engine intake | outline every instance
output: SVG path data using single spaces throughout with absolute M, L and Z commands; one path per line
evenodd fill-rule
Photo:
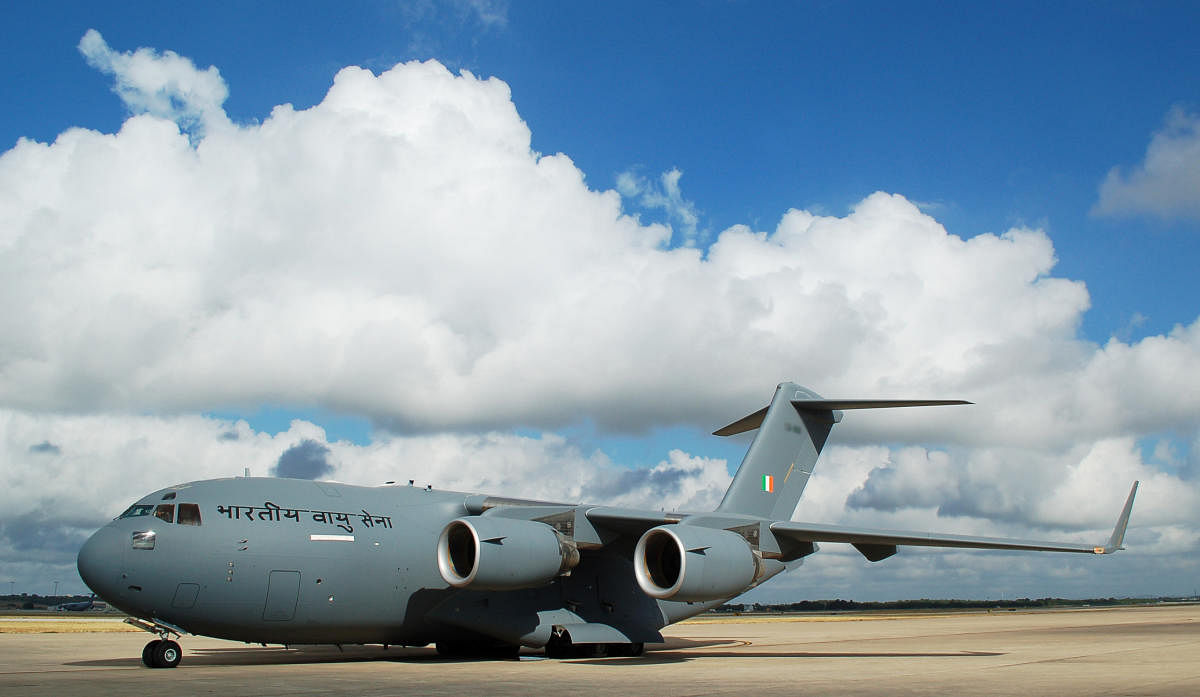
M 706 601 L 731 597 L 744 591 L 753 583 L 758 572 L 758 561 L 748 542 L 742 536 L 730 531 L 677 524 L 652 528 L 642 535 L 635 548 L 634 560 L 636 580 L 644 592 L 654 598 L 682 601 Z
M 544 522 L 480 516 L 469 516 L 452 520 L 442 531 L 437 544 L 438 567 L 443 579 L 453 587 L 483 590 L 512 590 L 542 585 L 568 572 L 579 563 L 579 553 L 576 545 Z

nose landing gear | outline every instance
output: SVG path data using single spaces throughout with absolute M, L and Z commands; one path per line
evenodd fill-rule
M 160 637 L 151 641 L 142 649 L 142 663 L 149 668 L 174 668 L 179 664 L 182 657 L 182 652 L 179 644 L 169 638 L 172 634 L 178 638 L 183 634 L 184 630 L 156 619 L 152 621 L 146 621 L 135 618 L 126 618 L 125 622 L 151 633 Z
M 175 641 L 167 639 L 152 640 L 142 649 L 142 663 L 151 668 L 175 668 L 181 660 L 181 648 Z

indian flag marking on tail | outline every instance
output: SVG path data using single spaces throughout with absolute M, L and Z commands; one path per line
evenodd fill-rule
M 763 481 L 762 486 L 764 492 L 774 493 L 775 489 L 775 479 L 773 475 L 763 475 Z

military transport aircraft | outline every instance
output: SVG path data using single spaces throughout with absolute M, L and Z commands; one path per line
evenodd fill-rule
M 55 606 L 54 610 L 61 611 L 71 611 L 80 612 L 92 609 L 95 605 L 95 594 L 92 594 L 88 599 L 81 601 L 65 603 Z
M 711 609 L 800 563 L 823 542 L 849 542 L 871 562 L 895 555 L 898 545 L 1109 554 L 1120 549 L 1136 491 L 1136 481 L 1106 543 L 1094 545 L 867 529 L 790 521 L 832 426 L 850 409 L 968 404 L 941 400 L 828 400 L 796 384 L 782 383 L 768 406 L 715 432 L 724 436 L 759 429 L 722 502 L 714 512 L 680 513 L 513 499 L 408 486 L 365 487 L 317 481 L 265 478 L 231 478 L 181 484 L 145 495 L 83 545 L 78 557 L 79 573 L 96 595 L 131 616 L 128 621 L 160 637 L 146 645 L 142 659 L 148 667 L 175 667 L 182 656 L 176 639 L 185 633 L 267 644 L 373 644 L 419 646 L 435 643 L 439 653 L 458 656 L 516 656 L 521 647 L 544 647 L 547 656 L 639 655 L 645 643 L 661 641 L 660 628 Z

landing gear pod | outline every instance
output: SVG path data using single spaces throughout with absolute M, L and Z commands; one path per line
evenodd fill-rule
M 579 553 L 576 545 L 547 524 L 533 521 L 481 516 L 468 516 L 451 521 L 443 530 L 437 544 L 438 567 L 443 579 L 453 587 L 483 590 L 512 590 L 539 586 L 567 573 L 579 563 Z
M 639 539 L 634 552 L 635 577 L 641 589 L 650 597 L 680 601 L 707 601 L 731 597 L 742 592 L 752 584 L 756 576 L 757 560 L 749 544 L 742 536 L 730 531 L 684 525 L 665 525 L 650 529 Z

